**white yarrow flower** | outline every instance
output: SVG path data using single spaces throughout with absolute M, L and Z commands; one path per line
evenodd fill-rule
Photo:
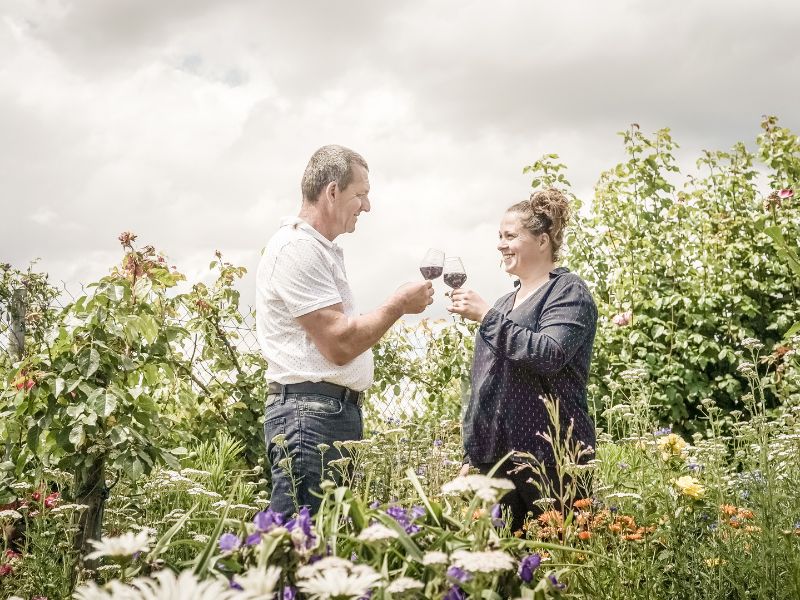
M 381 524 L 376 523 L 362 530 L 357 537 L 360 541 L 371 542 L 377 542 L 399 538 L 399 534 L 394 530 L 387 527 Z
M 496 502 L 500 492 L 514 489 L 514 485 L 510 480 L 498 478 L 494 478 L 478 474 L 471 474 L 473 475 L 460 476 L 442 486 L 442 493 L 446 495 L 465 495 L 472 494 L 487 502 Z
M 106 556 L 109 557 L 129 557 L 138 552 L 147 552 L 152 541 L 149 533 L 146 529 L 137 533 L 129 532 L 117 537 L 108 537 L 102 540 L 90 540 L 90 543 L 95 547 L 95 551 L 87 555 L 86 559 L 91 560 Z
M 452 555 L 452 560 L 454 565 L 472 573 L 490 573 L 498 571 L 513 570 L 516 566 L 514 559 L 509 555 L 501 551 L 478 551 L 474 552 L 463 550 L 457 550 Z
M 424 588 L 424 584 L 417 580 L 407 577 L 400 577 L 390 583 L 386 589 L 389 593 L 396 594 L 401 594 L 407 591 L 420 590 Z
M 449 563 L 449 558 L 447 554 L 443 552 L 437 551 L 429 551 L 424 554 L 422 560 L 422 565 L 440 565 Z
M 0 520 L 15 520 L 22 519 L 22 514 L 15 510 L 8 509 L 0 511 Z

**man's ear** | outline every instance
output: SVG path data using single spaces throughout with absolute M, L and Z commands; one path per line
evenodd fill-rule
M 335 202 L 336 198 L 339 193 L 338 185 L 336 181 L 332 181 L 327 184 L 325 191 L 325 198 L 330 202 Z

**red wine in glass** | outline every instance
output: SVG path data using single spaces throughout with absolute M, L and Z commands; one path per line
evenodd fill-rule
M 423 277 L 427 280 L 432 280 L 442 275 L 444 262 L 444 252 L 434 249 L 428 249 L 421 263 L 420 270 Z
M 444 272 L 444 280 L 445 284 L 454 289 L 462 287 L 467 280 L 467 276 L 462 262 L 459 257 L 448 257 L 445 261 L 443 272 Z

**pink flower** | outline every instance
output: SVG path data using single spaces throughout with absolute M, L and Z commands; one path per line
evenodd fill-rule
M 792 197 L 793 197 L 793 190 L 789 188 L 785 188 L 787 189 L 781 189 L 778 193 L 779 198 L 784 199 L 788 199 Z
M 46 497 L 44 501 L 44 506 L 49 509 L 54 508 L 58 503 L 60 499 L 60 496 L 59 492 L 53 492 Z
M 628 311 L 615 315 L 612 319 L 613 324 L 622 327 L 629 325 L 632 321 L 632 311 Z

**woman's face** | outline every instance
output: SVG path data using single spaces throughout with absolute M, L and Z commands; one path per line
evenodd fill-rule
M 498 249 L 501 253 L 503 268 L 507 273 L 521 277 L 527 272 L 548 261 L 550 257 L 549 240 L 547 234 L 533 235 L 523 227 L 519 214 L 515 212 L 506 212 L 500 224 Z

